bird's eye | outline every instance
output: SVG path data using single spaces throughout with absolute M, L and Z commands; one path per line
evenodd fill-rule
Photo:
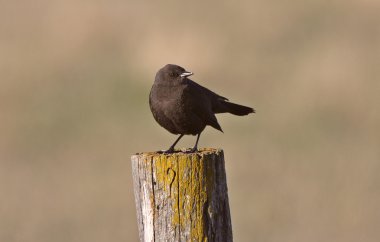
M 176 74 L 174 72 L 170 72 L 169 74 L 171 77 L 175 77 Z

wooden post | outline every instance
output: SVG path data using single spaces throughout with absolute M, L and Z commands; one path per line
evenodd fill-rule
M 182 152 L 171 154 L 145 153 L 137 154 L 132 156 L 133 179 L 140 240 L 145 242 L 158 241 L 224 241 L 228 242 L 232 241 L 232 231 L 229 207 L 223 151 L 219 149 L 204 149 L 196 153 L 187 154 Z

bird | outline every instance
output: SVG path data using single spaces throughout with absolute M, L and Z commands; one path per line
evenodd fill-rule
M 206 126 L 210 126 L 222 132 L 223 131 L 215 115 L 219 113 L 229 113 L 240 116 L 247 115 L 256 111 L 253 108 L 229 102 L 227 98 L 219 95 L 195 82 L 188 78 L 188 77 L 194 74 L 178 65 L 172 64 L 168 64 L 157 71 L 149 96 L 149 106 L 155 120 L 161 126 L 171 133 L 179 136 L 171 146 L 166 150 L 160 152 L 169 154 L 175 152 L 175 146 L 184 135 L 197 135 L 196 141 L 194 147 L 186 152 L 191 153 L 198 151 L 198 142 L 201 134 Z

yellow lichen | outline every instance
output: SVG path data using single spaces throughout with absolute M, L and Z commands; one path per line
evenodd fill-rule
M 153 171 L 157 188 L 161 189 L 166 193 L 172 208 L 172 217 L 171 219 L 173 227 L 179 228 L 181 232 L 185 228 L 190 227 L 190 236 L 193 241 L 208 241 L 205 224 L 208 219 L 203 217 L 208 214 L 206 206 L 208 206 L 208 200 L 212 200 L 211 199 L 215 173 L 211 166 L 212 155 L 219 155 L 221 151 L 213 149 L 205 149 L 198 153 L 189 154 L 183 153 L 153 155 Z

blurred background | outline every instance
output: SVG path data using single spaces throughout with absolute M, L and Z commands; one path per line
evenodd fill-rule
M 380 96 L 380 3 L 374 0 L 340 1 L 194 1 L 190 2 L 174 1 L 59 1 L 38 0 L 34 1 L 1 1 L 0 9 L 0 242 L 138 241 L 131 171 L 130 154 L 167 148 L 177 138 L 155 123 L 148 106 L 148 96 L 156 71 L 168 62 L 178 64 L 195 73 L 192 79 L 235 102 L 255 107 L 258 113 L 243 118 L 224 114 L 217 116 L 225 134 L 207 127 L 200 140 L 200 147 L 222 147 L 225 153 L 230 202 L 235 241 L 282 242 L 308 241 L 369 242 L 380 240 Z M 188 136 L 180 142 L 179 147 L 192 147 L 196 137 Z

